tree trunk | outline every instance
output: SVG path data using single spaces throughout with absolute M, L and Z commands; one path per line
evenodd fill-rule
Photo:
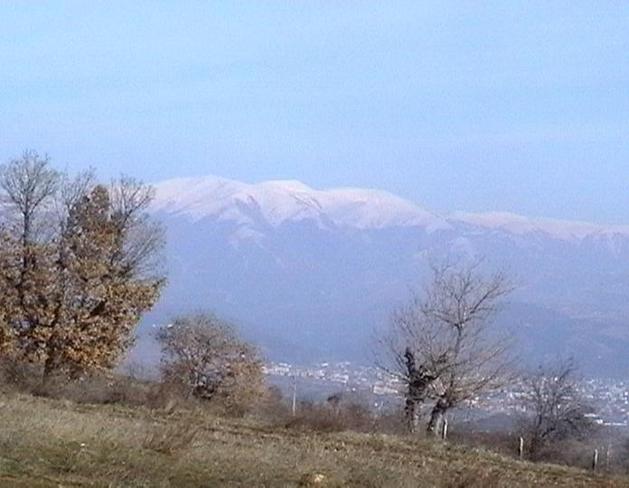
M 534 461 L 538 460 L 538 455 L 543 445 L 543 440 L 541 436 L 535 433 L 531 438 L 529 445 L 528 453 L 530 460 Z
M 443 423 L 448 407 L 440 398 L 434 406 L 432 410 L 430 420 L 428 424 L 427 431 L 431 434 L 436 436 L 440 436 L 443 428 Z
M 42 374 L 42 384 L 46 384 L 54 374 L 58 372 L 61 366 L 61 361 L 59 357 L 59 345 L 53 334 L 53 337 L 50 337 L 46 345 L 46 351 L 47 355 L 44 364 Z
M 415 433 L 419 424 L 419 405 L 417 401 L 410 398 L 406 398 L 405 412 L 407 427 L 410 433 Z
M 46 384 L 52 376 L 57 368 L 57 363 L 56 359 L 54 355 L 49 353 L 49 354 L 44 363 L 41 380 L 42 384 Z

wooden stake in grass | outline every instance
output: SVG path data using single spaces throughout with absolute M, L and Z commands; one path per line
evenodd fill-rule
M 592 470 L 595 471 L 596 471 L 598 463 L 599 453 L 598 449 L 594 449 L 594 451 L 592 461 Z
M 611 443 L 608 443 L 606 451 L 605 464 L 606 462 L 606 467 L 608 470 L 610 466 L 611 454 Z
M 442 435 L 442 440 L 447 440 L 448 426 L 448 422 L 447 418 L 444 418 L 443 422 Z
M 524 441 L 523 437 L 519 437 L 518 454 L 520 460 L 524 459 L 523 458 L 524 452 Z
M 296 405 L 297 379 L 295 375 L 293 377 L 292 402 L 292 407 L 291 412 L 292 410 L 292 416 L 295 417 L 296 415 Z

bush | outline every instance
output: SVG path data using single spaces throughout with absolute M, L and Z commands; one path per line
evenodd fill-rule
M 345 398 L 339 395 L 333 395 L 324 403 L 301 402 L 298 407 L 297 414 L 285 421 L 284 426 L 288 428 L 310 430 L 321 432 L 356 431 L 361 432 L 373 432 L 376 427 L 376 419 L 369 409 L 357 399 Z
M 162 378 L 164 382 L 180 385 L 185 397 L 212 401 L 226 412 L 240 416 L 250 410 L 263 393 L 264 385 L 261 361 L 255 348 L 240 339 L 237 335 L 233 326 L 211 314 L 198 314 L 178 318 L 170 325 L 160 330 L 156 336 L 164 354 L 162 366 Z

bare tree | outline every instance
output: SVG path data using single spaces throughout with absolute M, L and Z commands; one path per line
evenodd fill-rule
M 440 434 L 446 411 L 485 392 L 502 386 L 507 378 L 509 361 L 506 355 L 509 343 L 490 329 L 491 320 L 498 309 L 499 301 L 512 290 L 503 274 L 498 273 L 488 276 L 481 274 L 478 262 L 470 265 L 456 266 L 449 264 L 432 266 L 432 278 L 422 294 L 415 296 L 411 302 L 394 314 L 391 332 L 386 341 L 394 360 L 396 374 L 407 385 L 406 398 L 406 417 L 412 431 L 416 424 L 420 406 L 428 397 L 434 401 L 428 426 L 428 432 Z
M 115 224 L 119 242 L 117 252 L 112 255 L 112 263 L 118 263 L 124 276 L 136 278 L 153 278 L 161 275 L 161 255 L 160 251 L 164 245 L 164 237 L 163 228 L 157 222 L 153 221 L 147 212 L 148 208 L 154 197 L 155 192 L 153 187 L 147 185 L 133 178 L 123 176 L 111 183 L 109 190 L 111 204 L 112 220 Z
M 522 398 L 522 405 L 525 413 L 521 423 L 522 436 L 527 439 L 529 455 L 534 459 L 538 457 L 541 450 L 550 443 L 574 437 L 578 438 L 592 432 L 596 424 L 586 415 L 592 411 L 580 392 L 578 386 L 577 369 L 572 359 L 558 361 L 554 364 L 541 367 L 534 373 L 527 375 L 524 379 L 524 392 Z
M 263 383 L 262 364 L 256 349 L 238 337 L 232 325 L 207 312 L 180 317 L 171 324 L 160 329 L 157 334 L 158 341 L 161 345 L 163 354 L 162 373 L 164 381 L 182 385 L 189 396 L 207 400 L 219 398 L 237 408 L 247 409 L 261 391 Z
M 26 151 L 20 159 L 14 159 L 0 169 L 0 188 L 2 192 L 0 199 L 2 207 L 2 214 L 6 230 L 19 240 L 22 247 L 26 248 L 39 240 L 42 236 L 42 229 L 47 223 L 45 216 L 58 193 L 61 176 L 59 172 L 49 167 L 49 161 L 47 157 L 40 157 L 35 151 Z

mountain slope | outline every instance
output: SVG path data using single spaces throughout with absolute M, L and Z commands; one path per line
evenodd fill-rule
M 577 354 L 591 372 L 629 373 L 629 360 L 625 353 L 629 336 L 624 317 L 629 316 L 629 228 L 545 219 L 533 219 L 506 213 L 438 215 L 415 204 L 383 191 L 355 189 L 316 190 L 296 181 L 273 181 L 253 185 L 220 178 L 175 179 L 158 184 L 153 212 L 168 228 L 169 286 L 153 320 L 187 309 L 211 308 L 240 322 L 245 332 L 264 345 L 271 357 L 303 361 L 342 358 L 371 361 L 374 330 L 386 324 L 391 310 L 409 297 L 409 288 L 421 285 L 429 260 L 445 256 L 485 257 L 488 266 L 506 269 L 519 285 L 500 321 L 520 338 L 524 354 L 533 362 L 558 353 Z

